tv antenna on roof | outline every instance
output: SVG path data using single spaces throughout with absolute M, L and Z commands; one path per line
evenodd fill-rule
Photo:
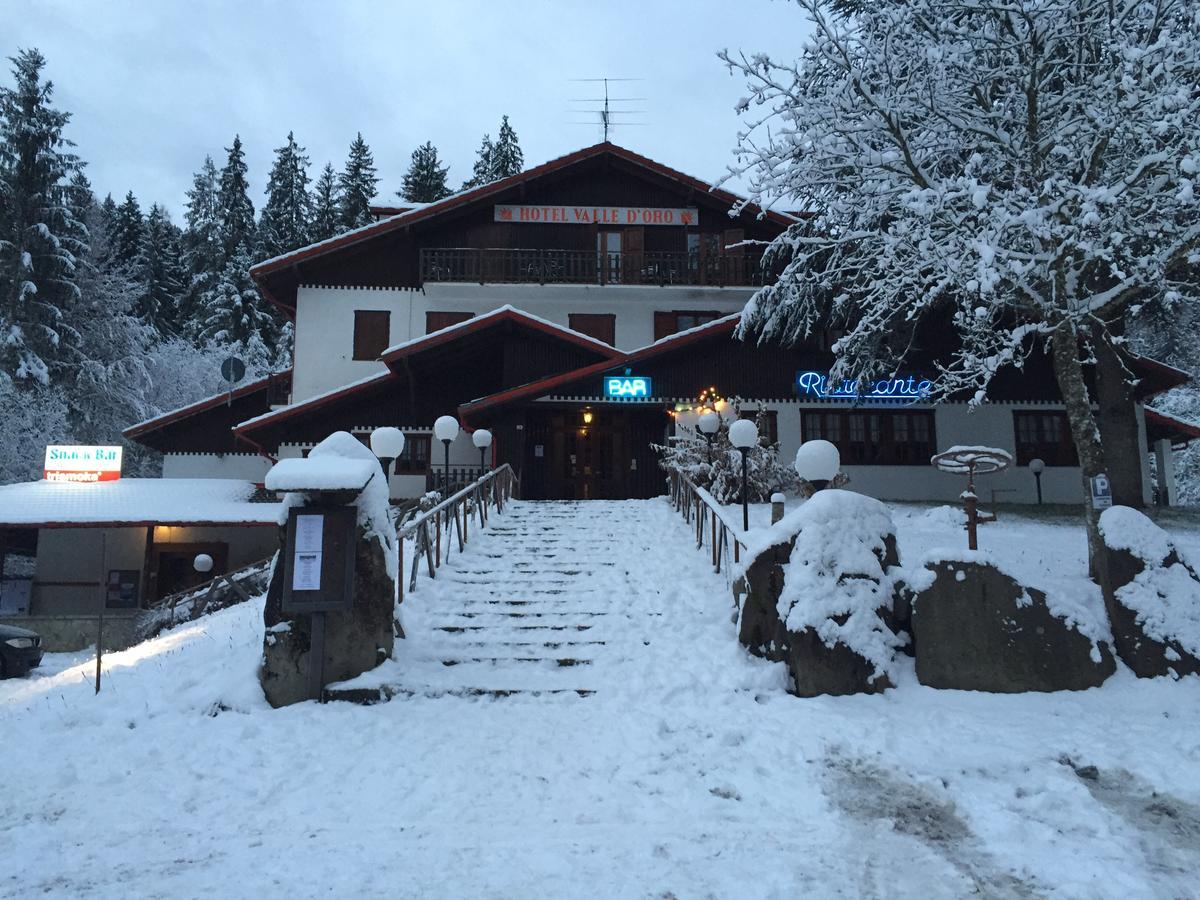
M 603 97 L 571 98 L 569 102 L 575 104 L 603 104 L 598 108 L 574 107 L 568 111 L 572 114 L 590 114 L 598 115 L 605 143 L 609 140 L 610 131 L 617 126 L 645 126 L 645 122 L 632 121 L 629 117 L 645 114 L 646 110 L 642 109 L 619 107 L 614 108 L 614 104 L 637 103 L 645 102 L 645 97 L 609 97 L 609 82 L 638 82 L 644 80 L 639 78 L 616 78 L 602 77 L 569 79 L 573 82 L 603 84 Z M 595 125 L 595 120 L 567 122 L 576 125 Z

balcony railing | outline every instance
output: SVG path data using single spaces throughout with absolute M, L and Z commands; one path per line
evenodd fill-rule
M 651 251 L 598 252 L 594 251 L 488 248 L 423 248 L 420 252 L 420 269 L 422 282 L 522 283 L 547 284 L 738 286 L 759 286 L 763 284 L 764 272 L 754 254 L 734 252 L 701 257 L 699 253 Z

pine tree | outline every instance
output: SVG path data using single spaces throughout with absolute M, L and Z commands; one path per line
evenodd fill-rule
M 136 265 L 140 256 L 145 227 L 144 217 L 134 194 L 130 191 L 121 205 L 117 207 L 111 227 L 112 231 L 112 252 L 118 262 L 132 266 Z
M 169 215 L 163 207 L 153 204 L 147 217 L 139 264 L 139 295 L 137 301 L 137 311 L 143 321 L 153 326 L 159 335 L 176 333 L 182 324 L 178 320 L 179 306 L 184 284 L 184 273 L 181 259 L 179 230 L 171 221 Z
M 203 297 L 203 325 L 200 336 L 203 340 L 229 344 L 236 343 L 248 347 L 273 344 L 275 322 L 249 276 L 251 262 L 248 250 L 240 245 L 230 258 L 213 286 Z
M 62 134 L 71 114 L 52 108 L 53 83 L 40 80 L 46 60 L 36 49 L 22 50 L 12 59 L 15 87 L 0 87 L 0 380 L 14 378 L 48 383 L 51 373 L 70 361 L 79 334 L 70 323 L 70 309 L 79 296 L 75 276 L 78 255 L 86 251 L 86 230 L 68 206 L 68 180 L 79 169 L 79 159 L 67 149 L 73 145 Z
M 418 203 L 434 202 L 447 196 L 451 193 L 447 186 L 448 166 L 441 166 L 437 150 L 431 142 L 427 142 L 413 151 L 409 170 L 404 176 L 402 190 L 398 192 L 399 196 L 408 201 Z
M 193 186 L 187 193 L 183 258 L 186 278 L 182 306 L 178 316 L 180 332 L 196 339 L 203 329 L 203 296 L 212 288 L 224 266 L 224 253 L 219 202 L 219 177 L 211 157 L 206 157 L 202 168 L 194 177 Z
M 472 189 L 489 183 L 494 180 L 492 176 L 493 166 L 493 159 L 495 148 L 490 138 L 490 134 L 485 134 L 473 165 L 472 177 L 463 183 L 462 190 Z
M 249 196 L 249 186 L 247 178 L 247 168 L 239 135 L 235 135 L 232 146 L 227 149 L 227 163 L 221 171 L 217 200 L 225 262 L 241 248 L 245 248 L 248 256 L 255 245 L 256 237 L 255 215 L 254 208 Z
M 524 170 L 524 163 L 523 154 L 519 145 L 517 135 L 509 124 L 508 115 L 503 115 L 498 139 L 493 146 L 491 160 L 491 181 L 497 180 L 517 174 Z
M 267 201 L 263 208 L 259 228 L 261 246 L 260 255 L 265 259 L 302 247 L 309 242 L 310 221 L 312 216 L 312 203 L 307 190 L 309 181 L 308 169 L 309 159 L 295 140 L 293 133 L 289 132 L 286 145 L 275 149 L 276 156 L 267 185 Z
M 312 217 L 310 225 L 310 240 L 315 242 L 329 239 L 340 233 L 340 199 L 336 174 L 331 164 L 327 163 L 316 181 L 311 199 Z
M 353 229 L 370 223 L 373 217 L 370 211 L 371 200 L 376 196 L 378 180 L 371 151 L 359 132 L 350 148 L 347 164 L 338 181 L 340 196 L 340 223 L 344 229 Z

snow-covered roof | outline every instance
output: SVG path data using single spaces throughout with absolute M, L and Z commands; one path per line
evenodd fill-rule
M 598 350 L 609 356 L 620 355 L 612 346 L 598 339 L 549 320 L 535 315 L 509 304 L 505 304 L 492 310 L 432 332 L 412 338 L 390 347 L 380 355 L 385 358 L 416 346 L 433 338 L 451 334 L 456 331 L 467 329 L 472 330 L 482 327 L 492 319 L 516 316 L 551 330 L 595 346 Z
M 164 412 L 126 428 L 122 434 L 128 438 L 133 438 L 146 431 L 199 413 L 267 387 L 275 380 L 284 377 L 291 377 L 291 368 L 278 372 L 274 372 L 232 390 L 226 390 L 178 408 Z
M 265 488 L 275 491 L 331 491 L 348 490 L 361 491 L 373 475 L 380 470 L 378 463 L 373 460 L 332 457 L 312 457 L 308 458 L 291 458 L 279 461 L 266 475 Z
M 341 394 L 372 383 L 389 379 L 395 376 L 390 370 L 384 370 L 347 383 L 341 386 L 305 399 L 264 413 L 246 420 L 235 426 L 235 431 L 275 418 L 309 406 L 316 405 Z
M 36 481 L 0 486 L 0 527 L 45 527 L 79 525 L 275 524 L 278 520 L 280 503 L 250 501 L 257 488 L 252 482 L 233 479 L 174 478 L 124 478 L 116 481 L 95 483 Z

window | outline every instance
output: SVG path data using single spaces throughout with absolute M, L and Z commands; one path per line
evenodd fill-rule
M 429 471 L 432 435 L 405 433 L 405 445 L 400 457 L 395 461 L 393 471 L 397 474 L 424 474 Z
M 569 318 L 569 325 L 570 329 L 597 339 L 611 346 L 615 345 L 615 314 L 598 314 L 570 313 Z
M 777 412 L 769 409 L 765 414 L 765 419 L 766 435 L 772 445 L 778 443 L 778 433 Z M 757 420 L 759 414 L 759 410 L 742 410 L 739 415 L 739 419 L 745 419 L 753 421 Z
M 1078 457 L 1069 429 L 1066 412 L 1014 412 L 1014 423 L 1017 466 L 1026 466 L 1033 458 L 1040 458 L 1047 466 L 1078 466 Z
M 802 416 L 802 440 L 825 439 L 837 445 L 843 463 L 847 465 L 928 465 L 930 457 L 937 451 L 933 412 L 925 411 L 839 410 L 804 412 Z
M 373 310 L 354 310 L 353 360 L 376 361 L 389 346 L 390 312 Z
M 471 319 L 474 314 L 467 312 L 431 312 L 426 312 L 426 335 Z
M 655 311 L 654 316 L 654 340 L 658 340 L 667 336 L 705 324 L 721 317 L 722 313 L 715 311 L 675 311 L 665 312 Z

